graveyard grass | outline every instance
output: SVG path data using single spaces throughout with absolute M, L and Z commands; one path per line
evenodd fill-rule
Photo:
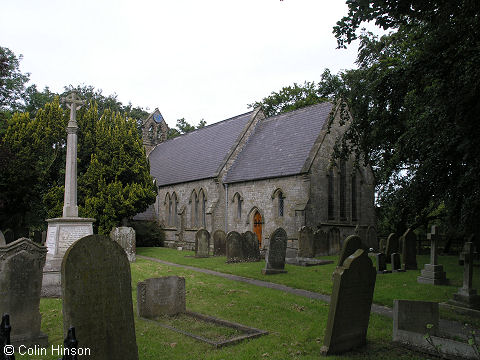
M 135 325 L 139 356 L 141 360 L 174 359 L 318 359 L 323 340 L 328 314 L 328 304 L 271 289 L 259 287 L 193 271 L 137 258 L 136 262 L 131 264 L 132 274 L 132 294 L 135 310 Z M 152 322 L 138 318 L 136 311 L 136 283 L 145 279 L 171 275 L 185 276 L 186 281 L 187 309 L 260 329 L 269 331 L 268 335 L 263 336 L 219 349 L 161 327 Z M 265 265 L 264 261 L 253 263 L 225 264 L 225 257 L 214 257 L 198 259 L 186 256 L 194 253 L 162 248 L 139 248 L 136 253 L 169 261 L 283 284 L 330 295 L 332 287 L 331 275 L 336 264 L 311 267 L 301 267 L 286 265 L 287 274 L 264 276 L 260 271 Z M 457 257 L 440 257 L 439 262 L 443 264 L 452 285 L 448 286 L 417 285 L 416 278 L 421 270 L 377 276 L 374 303 L 392 306 L 394 298 L 442 301 L 448 300 L 461 284 L 462 268 L 457 263 Z M 391 343 L 392 335 L 392 319 L 371 313 L 367 339 L 367 346 L 340 356 L 328 357 L 334 359 L 421 359 L 427 357 Z M 62 308 L 60 299 L 41 299 L 42 331 L 48 334 L 50 344 L 63 344 Z M 16 355 L 16 359 L 47 360 L 56 360 L 59 356 L 41 357 Z M 423 268 L 423 263 L 428 261 L 428 256 L 417 256 L 419 269 Z M 474 287 L 478 289 L 480 285 L 475 277 Z M 337 257 L 328 257 L 335 261 Z

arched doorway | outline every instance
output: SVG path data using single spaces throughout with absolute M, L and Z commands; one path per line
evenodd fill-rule
M 256 235 L 259 243 L 259 247 L 261 247 L 262 237 L 262 218 L 261 214 L 257 211 L 256 211 L 253 217 L 253 231 Z

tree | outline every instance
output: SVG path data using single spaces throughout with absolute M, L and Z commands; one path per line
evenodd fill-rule
M 22 108 L 23 105 L 22 100 L 24 96 L 25 86 L 29 79 L 29 73 L 23 74 L 19 69 L 20 62 L 22 58 L 22 54 L 17 58 L 13 52 L 7 48 L 0 46 L 0 111 L 15 111 Z
M 185 120 L 185 118 L 180 118 L 182 119 L 177 119 L 176 128 L 170 128 L 167 135 L 167 139 L 171 139 L 186 133 L 202 128 L 206 126 L 206 122 L 203 118 L 196 126 L 192 125 Z
M 372 162 L 378 183 L 379 203 L 389 214 L 391 224 L 400 232 L 408 226 L 426 225 L 431 219 L 445 214 L 451 226 L 459 231 L 480 234 L 478 218 L 480 211 L 480 184 L 477 179 L 480 168 L 480 129 L 477 120 L 480 107 L 480 51 L 480 3 L 464 0 L 452 2 L 446 0 L 420 1 L 371 0 L 367 1 L 348 1 L 349 13 L 337 23 L 334 31 L 339 47 L 345 47 L 355 39 L 360 37 L 360 46 L 357 61 L 359 68 L 342 73 L 343 86 L 337 91 L 337 99 L 342 99 L 353 116 L 352 124 L 338 144 L 338 155 L 349 152 L 364 153 Z M 392 30 L 389 34 L 379 38 L 370 33 L 356 33 L 364 21 L 373 21 L 383 28 Z M 446 209 L 439 214 L 438 209 Z
M 279 92 L 273 92 L 268 96 L 261 100 L 248 105 L 251 108 L 262 107 L 264 114 L 268 117 L 281 113 L 295 110 L 307 106 L 313 105 L 322 102 L 329 101 L 336 92 L 341 83 L 338 75 L 332 75 L 328 69 L 325 69 L 322 75 L 319 83 L 305 81 L 303 85 L 299 85 L 295 83 L 291 86 L 283 87 Z

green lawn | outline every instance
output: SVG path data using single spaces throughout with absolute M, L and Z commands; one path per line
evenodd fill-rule
M 163 328 L 150 321 L 139 319 L 135 312 L 135 326 L 140 359 L 305 359 L 318 359 L 323 340 L 328 313 L 328 304 L 285 293 L 275 290 L 238 282 L 141 259 L 131 265 L 132 275 L 132 297 L 136 309 L 136 283 L 147 278 L 171 275 L 185 276 L 187 295 L 187 309 L 269 331 L 268 335 L 223 348 L 217 349 L 188 337 Z M 225 257 L 201 259 L 186 257 L 192 253 L 162 248 L 139 248 L 137 253 L 166 260 L 275 282 L 328 294 L 331 289 L 331 274 L 335 265 L 311 267 L 287 266 L 288 274 L 265 276 L 260 272 L 265 262 L 242 264 L 225 264 Z M 448 276 L 453 278 L 455 286 L 441 287 L 416 284 L 417 271 L 377 276 L 375 302 L 391 305 L 393 298 L 447 300 L 460 283 L 461 267 L 455 264 L 456 259 L 439 257 L 446 267 Z M 414 353 L 391 343 L 392 333 L 392 320 L 372 313 L 370 321 L 366 347 L 331 359 L 427 359 L 422 354 Z M 50 343 L 59 344 L 63 342 L 61 300 L 51 299 L 41 299 L 42 331 L 48 334 Z M 59 359 L 53 356 L 34 357 L 17 355 L 16 359 L 47 360 Z M 428 258 L 419 257 L 420 262 Z

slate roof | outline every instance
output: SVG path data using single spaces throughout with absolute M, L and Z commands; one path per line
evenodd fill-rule
M 224 180 L 225 184 L 249 180 L 293 175 L 301 173 L 302 169 L 315 142 L 327 120 L 332 107 L 331 103 L 325 102 L 272 117 L 259 122 L 254 132 L 228 172 Z
M 156 178 L 158 186 L 162 186 L 208 178 L 215 177 L 217 172 L 244 129 L 250 118 L 253 112 L 252 111 L 202 128 L 161 143 L 156 146 L 149 156 L 151 171 L 151 175 Z

